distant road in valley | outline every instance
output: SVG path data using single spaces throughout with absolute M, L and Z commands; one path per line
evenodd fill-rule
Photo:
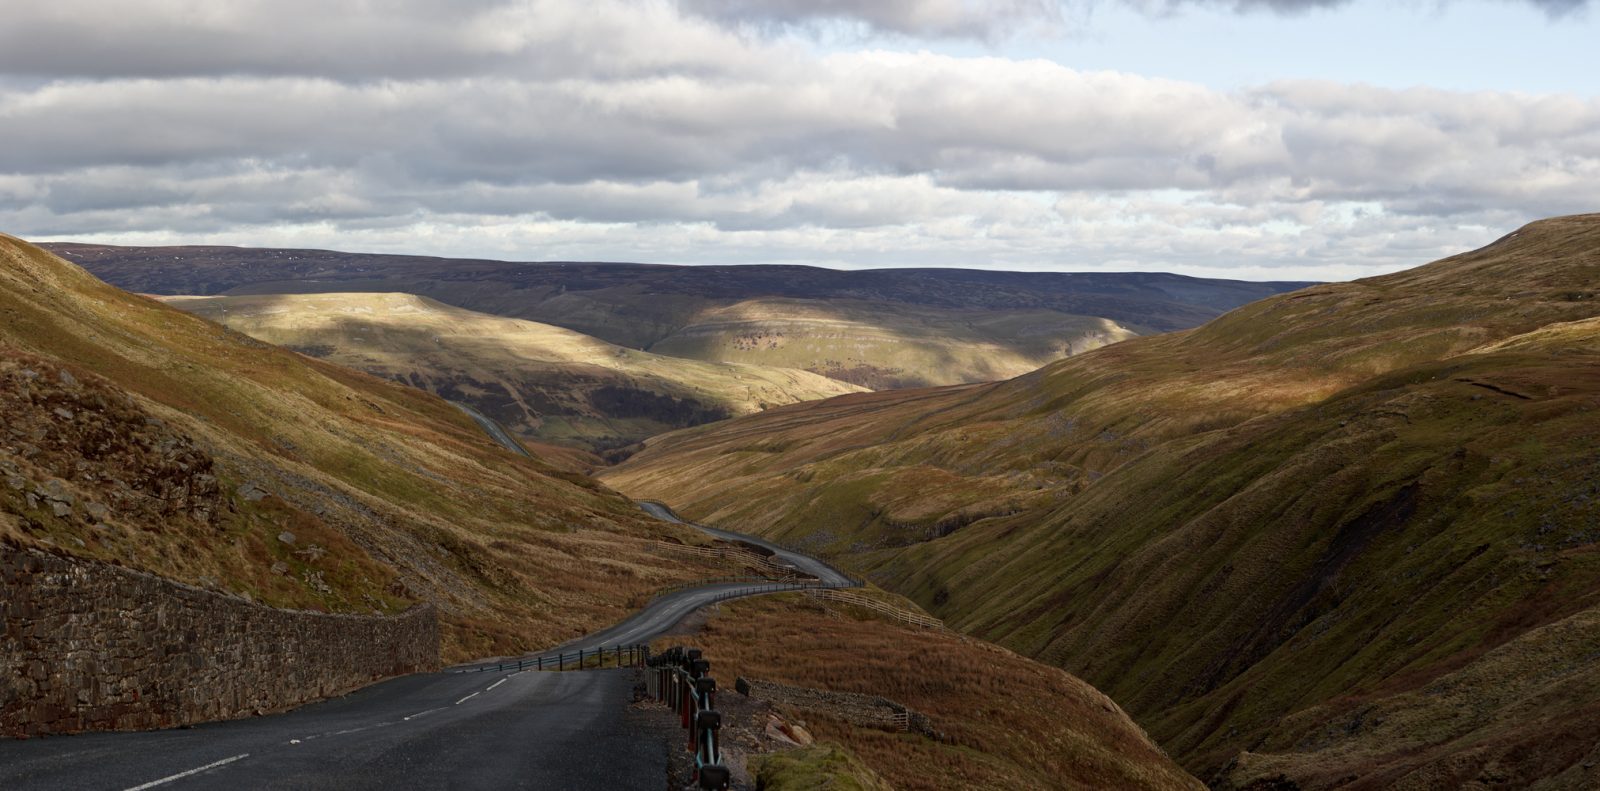
M 789 563 L 802 573 L 814 577 L 828 585 L 842 587 L 855 587 L 857 582 L 822 560 L 794 551 L 758 537 L 692 523 L 682 519 L 665 505 L 653 502 L 641 502 L 641 506 L 652 515 L 667 521 L 693 526 L 720 539 L 758 545 L 774 553 L 779 560 Z
M 0 741 L 0 788 L 9 791 L 148 791 L 152 789 L 538 789 L 657 788 L 664 784 L 667 757 L 658 739 L 645 738 L 646 718 L 632 707 L 632 673 L 612 669 L 571 672 L 464 672 L 476 663 L 437 673 L 411 675 L 372 685 L 349 695 L 275 715 L 166 731 L 88 734 L 21 741 Z M 725 598 L 799 589 L 799 585 L 725 583 L 669 593 L 623 622 L 562 647 L 565 652 L 646 642 L 666 632 L 695 609 Z M 775 547 L 779 557 L 828 585 L 851 586 L 854 582 L 820 560 Z M 701 527 L 718 537 L 771 546 L 758 538 Z M 645 509 L 669 521 L 681 521 L 666 508 L 652 504 Z M 556 656 L 556 649 L 523 659 Z

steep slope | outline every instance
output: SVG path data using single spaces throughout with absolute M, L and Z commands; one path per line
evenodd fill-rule
M 629 493 L 660 498 L 691 517 L 804 541 L 842 557 L 957 625 L 1079 674 L 1127 707 L 1187 769 L 1225 784 L 1286 777 L 1306 787 L 1416 787 L 1551 778 L 1556 787 L 1581 787 L 1593 762 L 1595 693 L 1591 620 L 1600 601 L 1600 455 L 1600 300 L 1600 214 L 1537 222 L 1481 250 L 1390 276 L 1314 287 L 1247 306 L 1194 331 L 1136 340 L 1081 355 L 1004 384 L 845 397 L 660 437 L 605 479 Z M 717 489 L 694 485 L 720 470 Z M 820 516 L 828 530 L 806 530 Z
M 852 605 L 786 595 L 738 601 L 721 608 L 693 635 L 658 639 L 658 648 L 677 644 L 702 648 L 718 678 L 746 678 L 823 690 L 887 698 L 927 717 L 932 732 L 891 733 L 850 721 L 823 707 L 792 710 L 819 739 L 842 743 L 894 788 L 906 791 L 942 791 L 946 789 L 1200 789 L 1204 786 L 1176 766 L 1114 702 L 1076 677 L 999 648 L 945 631 L 907 625 Z
M 988 381 L 1014 375 L 1063 356 L 1136 334 L 1193 327 L 1229 309 L 1306 284 L 1211 280 L 1156 273 L 1028 273 L 938 269 L 839 271 L 799 266 L 671 266 L 589 263 L 516 263 L 318 251 L 200 247 L 140 248 L 60 244 L 51 248 L 121 287 L 145 293 L 215 295 L 351 292 L 405 292 L 476 311 L 552 324 L 632 348 L 696 359 L 797 367 L 873 388 Z
M 630 444 L 665 431 L 751 413 L 765 408 L 853 392 L 859 388 L 801 370 L 678 359 L 627 349 L 559 327 L 481 314 L 407 294 L 338 294 L 235 297 L 165 297 L 163 301 L 259 339 L 412 385 L 473 406 L 517 432 L 542 441 L 571 444 L 599 451 Z
M 432 395 L 268 346 L 183 312 L 108 286 L 75 266 L 8 236 L 0 236 L 0 532 L 5 540 L 98 558 L 278 605 L 347 612 L 394 611 L 420 599 L 437 602 L 445 620 L 447 659 L 546 645 L 611 621 L 627 612 L 630 597 L 670 581 L 699 575 L 650 555 L 648 540 L 672 528 L 640 517 L 628 501 L 587 479 L 504 452 L 465 415 Z

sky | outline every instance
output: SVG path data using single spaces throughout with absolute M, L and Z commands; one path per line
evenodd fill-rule
M 954 266 L 1039 271 L 1164 271 L 1240 279 L 1339 280 L 1395 271 L 1482 245 L 1535 218 L 1600 210 L 1600 14 L 1587 0 L 266 0 L 9 0 L 0 34 L 0 230 L 35 241 L 307 247 L 507 259 L 809 264 L 834 267 Z

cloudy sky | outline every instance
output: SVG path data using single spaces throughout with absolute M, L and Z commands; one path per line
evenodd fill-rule
M 0 230 L 32 239 L 147 244 L 218 243 L 512 258 L 717 263 L 774 262 L 839 266 L 964 266 L 1038 270 L 1160 270 L 1255 279 L 1341 279 L 1403 268 L 1481 244 L 1537 217 L 1600 210 L 1600 24 L 1586 0 L 432 0 L 8 0 L 0 36 Z

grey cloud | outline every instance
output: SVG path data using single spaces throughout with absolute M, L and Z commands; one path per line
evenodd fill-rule
M 1032 27 L 1060 28 L 1078 12 L 1115 1 L 1154 14 L 1169 13 L 1185 6 L 1208 6 L 1225 8 L 1241 13 L 1261 11 L 1290 15 L 1347 5 L 1355 0 L 678 0 L 685 10 L 727 23 L 766 26 L 800 26 L 830 20 L 860 23 L 876 31 L 912 36 L 992 39 Z M 1504 0 L 1535 6 L 1555 19 L 1586 7 L 1590 0 Z
M 283 5 L 262 2 L 224 4 L 205 29 L 220 37 L 200 53 L 160 53 L 195 36 L 170 30 L 160 45 L 90 52 L 82 68 L 47 59 L 0 84 L 0 229 L 38 236 L 113 236 L 121 241 L 236 241 L 509 256 L 744 260 L 782 256 L 806 262 L 1059 264 L 1220 268 L 1246 261 L 1367 260 L 1374 266 L 1418 262 L 1417 250 L 1444 251 L 1537 214 L 1592 210 L 1600 199 L 1600 99 L 1366 88 L 1302 80 L 1229 93 L 1179 81 L 1075 71 L 1046 62 L 882 52 L 813 54 L 791 43 L 748 36 L 657 3 L 551 0 L 473 3 L 459 20 L 420 1 L 388 23 L 389 42 L 335 19 L 297 57 L 290 30 L 229 38 Z M 873 23 L 920 31 L 983 31 L 966 1 L 905 2 L 878 5 Z M 34 62 L 8 47 L 22 40 L 10 25 L 0 30 L 0 64 Z M 1007 6 L 1019 21 L 1039 10 L 1024 2 Z M 132 0 L 153 14 L 169 0 Z M 75 24 L 113 26 L 86 13 Z M 82 11 L 89 0 L 59 0 Z
M 1063 3 L 1058 0 L 679 0 L 686 10 L 728 22 L 795 25 L 830 19 L 860 22 L 878 30 L 915 36 L 985 38 L 1036 23 L 1059 23 L 1063 17 Z

